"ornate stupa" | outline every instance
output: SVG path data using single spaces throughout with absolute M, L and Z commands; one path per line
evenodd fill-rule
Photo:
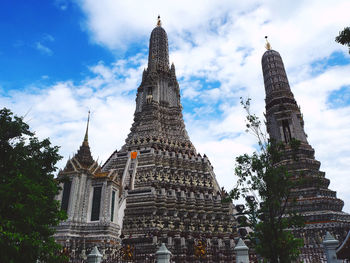
M 201 156 L 196 150 L 187 133 L 183 119 L 179 85 L 176 76 L 174 64 L 169 65 L 168 42 L 167 35 L 158 17 L 158 23 L 151 33 L 148 62 L 148 68 L 144 70 L 141 83 L 137 90 L 136 108 L 130 133 L 121 149 L 114 152 L 101 168 L 92 157 L 88 141 L 88 127 L 83 143 L 76 155 L 69 159 L 66 166 L 58 175 L 63 189 L 57 199 L 61 201 L 62 209 L 67 211 L 68 219 L 57 227 L 56 241 L 64 246 L 64 251 L 69 257 L 71 262 L 82 262 L 93 246 L 97 246 L 108 262 L 120 260 L 132 260 L 132 262 L 145 262 L 152 259 L 161 243 L 165 243 L 173 255 L 173 262 L 194 262 L 199 259 L 209 262 L 234 262 L 234 240 L 237 236 L 236 223 L 233 214 L 234 206 L 230 203 L 223 203 L 222 198 L 225 194 L 219 187 L 211 164 L 206 155 Z
M 158 18 L 157 26 L 153 30 L 150 37 L 149 45 L 148 68 L 144 70 L 141 83 L 137 90 L 136 107 L 133 124 L 124 146 L 118 151 L 114 152 L 102 167 L 102 172 L 115 171 L 118 175 L 119 180 L 124 193 L 120 201 L 121 235 L 123 246 L 135 252 L 134 260 L 142 262 L 142 258 L 153 255 L 160 243 L 165 243 L 167 247 L 172 253 L 174 262 L 192 262 L 196 260 L 205 258 L 211 262 L 232 262 L 233 258 L 234 239 L 237 235 L 233 215 L 233 205 L 229 203 L 222 203 L 222 193 L 215 177 L 212 166 L 206 155 L 201 156 L 196 150 L 187 133 L 183 119 L 179 85 L 176 76 L 174 64 L 169 65 L 168 42 L 167 34 Z M 201 251 L 197 256 L 195 251 Z
M 304 239 L 304 247 L 302 251 L 302 256 L 305 262 L 320 262 L 323 253 L 322 240 L 328 231 L 339 240 L 343 240 L 350 228 L 350 215 L 342 211 L 344 204 L 342 200 L 336 197 L 336 192 L 328 188 L 330 180 L 325 177 L 325 173 L 319 170 L 320 166 L 320 162 L 314 158 L 314 150 L 308 142 L 306 132 L 305 134 L 303 116 L 291 90 L 281 56 L 277 51 L 271 49 L 271 45 L 267 42 L 266 46 L 267 50 L 263 55 L 262 60 L 262 68 L 263 72 L 266 96 L 266 120 L 267 130 L 270 138 L 286 144 L 287 151 L 282 160 L 280 165 L 285 165 L 288 171 L 296 178 L 302 178 L 302 184 L 292 191 L 292 197 L 296 197 L 296 204 L 289 205 L 288 209 L 298 212 L 304 217 L 306 224 L 305 228 L 301 229 L 295 231 L 296 235 Z M 297 158 L 296 161 L 288 144 L 292 138 L 296 139 L 300 141 L 300 146 L 297 152 Z

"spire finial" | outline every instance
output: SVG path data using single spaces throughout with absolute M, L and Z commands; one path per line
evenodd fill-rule
M 86 131 L 83 143 L 83 145 L 88 145 L 88 129 L 89 125 L 90 113 L 90 109 L 88 112 L 88 117 Z
M 158 15 L 157 20 L 157 26 L 159 26 L 160 28 L 161 24 L 160 15 Z
M 271 46 L 268 40 L 268 36 L 265 36 L 266 42 L 265 47 L 267 50 L 271 50 Z

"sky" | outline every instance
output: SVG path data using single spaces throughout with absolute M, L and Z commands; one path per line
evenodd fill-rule
M 234 175 L 235 157 L 245 153 L 252 153 L 256 146 L 255 138 L 245 132 L 245 113 L 240 103 L 240 97 L 251 98 L 251 111 L 263 118 L 265 94 L 260 60 L 265 50 L 265 35 L 269 37 L 272 48 L 281 54 L 292 90 L 303 114 L 309 142 L 315 150 L 315 158 L 321 162 L 321 169 L 331 181 L 330 186 L 345 203 L 344 211 L 350 212 L 350 192 L 349 187 L 350 159 L 350 55 L 347 48 L 333 41 L 339 32 L 350 23 L 349 15 L 350 1 L 346 0 L 299 1 L 261 0 L 241 1 L 223 0 L 219 1 L 199 0 L 186 1 L 156 0 L 143 1 L 93 0 L 4 0 L 0 12 L 0 108 L 7 107 L 25 120 L 40 139 L 49 137 L 53 144 L 60 146 L 60 154 L 64 157 L 58 164 L 58 168 L 63 168 L 68 158 L 76 152 L 83 141 L 88 110 L 91 110 L 89 141 L 94 158 L 103 163 L 112 152 L 123 145 L 132 123 L 135 106 L 136 91 L 141 81 L 142 71 L 147 65 L 149 38 L 159 13 L 164 28 L 168 33 L 170 61 L 174 62 L 180 87 L 185 124 L 189 135 L 198 152 L 208 156 L 213 166 L 219 184 L 229 190 L 234 187 L 236 179 Z

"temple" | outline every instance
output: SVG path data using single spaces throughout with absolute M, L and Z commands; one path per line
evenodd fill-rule
M 88 142 L 89 116 L 82 145 L 75 155 L 67 161 L 65 168 L 59 172 L 58 177 L 62 190 L 57 198 L 61 203 L 61 209 L 67 212 L 68 219 L 60 224 L 54 237 L 64 248 L 64 252 L 72 262 L 83 262 L 93 247 L 97 246 L 103 255 L 103 262 L 154 262 L 154 256 L 161 243 L 165 243 L 173 255 L 172 262 L 235 262 L 234 249 L 238 240 L 239 233 L 234 215 L 236 211 L 232 203 L 222 201 L 226 194 L 219 186 L 208 157 L 197 152 L 189 137 L 183 120 L 179 86 L 174 65 L 169 63 L 168 39 L 159 17 L 157 24 L 151 33 L 149 44 L 148 67 L 142 72 L 142 80 L 137 90 L 134 120 L 124 145 L 114 151 L 102 166 L 93 159 Z M 308 142 L 304 127 L 303 116 L 291 90 L 280 54 L 267 43 L 267 49 L 262 58 L 262 65 L 266 96 L 266 124 L 270 139 L 286 144 L 286 151 L 280 164 L 285 166 L 295 179 L 302 178 L 302 183 L 292 190 L 292 198 L 296 198 L 296 203 L 289 202 L 287 209 L 301 214 L 307 223 L 304 229 L 293 229 L 295 234 L 304 239 L 301 258 L 305 262 L 321 262 L 324 255 L 322 240 L 328 230 L 338 241 L 343 241 L 350 228 L 350 215 L 342 211 L 343 201 L 336 197 L 336 192 L 328 189 L 330 182 L 320 170 L 320 162 L 315 159 L 314 150 Z M 295 156 L 289 144 L 294 139 L 301 141 Z
M 292 191 L 292 198 L 296 198 L 296 203 L 290 203 L 288 209 L 299 213 L 304 217 L 306 224 L 305 228 L 294 230 L 295 234 L 304 239 L 304 247 L 301 255 L 304 262 L 321 262 L 321 258 L 317 261 L 317 254 L 323 254 L 322 240 L 328 230 L 337 240 L 343 240 L 346 236 L 350 228 L 350 215 L 342 211 L 343 205 L 343 201 L 336 197 L 336 192 L 328 189 L 330 181 L 325 177 L 325 173 L 319 170 L 321 163 L 314 158 L 314 150 L 308 142 L 306 134 L 304 130 L 304 123 L 303 116 L 291 90 L 281 56 L 277 51 L 271 49 L 271 45 L 267 42 L 266 46 L 267 50 L 262 57 L 262 68 L 264 79 L 266 98 L 266 120 L 267 130 L 270 138 L 276 141 L 285 143 L 287 151 L 283 156 L 280 165 L 284 165 L 291 174 L 296 178 L 302 178 L 302 183 Z M 300 141 L 300 145 L 296 152 L 296 160 L 288 143 L 293 139 Z
M 234 262 L 234 254 L 235 238 L 238 237 L 234 215 L 234 205 L 222 202 L 223 193 L 220 188 L 214 174 L 212 165 L 206 155 L 202 155 L 197 152 L 187 133 L 183 119 L 179 85 L 176 76 L 174 64 L 169 65 L 168 42 L 167 36 L 159 17 L 157 25 L 152 31 L 149 44 L 148 68 L 144 70 L 141 83 L 137 90 L 134 122 L 124 144 L 120 150 L 116 150 L 100 168 L 92 159 L 86 138 L 77 154 L 69 160 L 65 169 L 59 173 L 59 178 L 66 177 L 62 193 L 58 198 L 62 203 L 69 216 L 68 220 L 59 226 L 56 238 L 63 245 L 66 239 L 75 244 L 66 245 L 67 251 L 76 250 L 68 253 L 71 260 L 81 259 L 87 249 L 96 244 L 110 260 L 120 257 L 138 262 L 145 262 L 153 256 L 161 243 L 165 243 L 173 255 L 174 262 L 193 262 L 206 259 L 210 262 Z M 69 191 L 72 198 L 66 197 Z

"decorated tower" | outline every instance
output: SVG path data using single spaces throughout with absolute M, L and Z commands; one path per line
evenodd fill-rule
M 63 253 L 69 258 L 69 262 L 81 262 L 86 259 L 88 254 L 94 246 L 98 246 L 105 255 L 108 255 L 115 251 L 120 244 L 119 232 L 120 228 L 118 213 L 118 206 L 121 194 L 120 183 L 116 178 L 116 174 L 113 170 L 108 172 L 102 172 L 100 165 L 92 158 L 88 140 L 88 133 L 89 117 L 83 142 L 76 154 L 68 160 L 64 169 L 59 172 L 57 179 L 60 183 L 62 190 L 56 198 L 61 202 L 61 209 L 65 211 L 68 217 L 66 221 L 60 223 L 56 228 L 56 232 L 54 236 L 56 242 L 63 246 Z
M 135 115 L 133 123 L 125 144 L 119 151 L 115 151 L 101 168 L 103 172 L 115 171 L 123 192 L 119 201 L 119 215 L 123 216 L 121 236 L 124 250 L 130 252 L 126 256 L 138 262 L 143 262 L 154 254 L 160 243 L 165 243 L 168 249 L 172 252 L 174 262 L 192 262 L 205 259 L 209 262 L 232 262 L 234 257 L 233 253 L 234 239 L 237 235 L 233 215 L 233 206 L 229 203 L 222 203 L 223 193 L 217 183 L 213 169 L 208 158 L 197 153 L 186 131 L 183 119 L 179 85 L 176 77 L 174 63 L 169 67 L 168 41 L 167 35 L 158 17 L 158 22 L 151 34 L 149 47 L 148 68 L 144 70 L 141 83 L 137 90 Z
M 270 138 L 278 142 L 282 142 L 286 144 L 286 153 L 283 157 L 281 162 L 294 177 L 302 179 L 302 183 L 292 191 L 292 197 L 296 198 L 296 204 L 289 205 L 288 209 L 298 212 L 304 217 L 306 224 L 305 228 L 294 231 L 298 236 L 304 239 L 304 247 L 302 252 L 304 259 L 311 258 L 311 254 L 323 253 L 322 245 L 322 241 L 327 231 L 331 232 L 333 236 L 340 240 L 344 239 L 348 230 L 350 229 L 350 215 L 342 211 L 343 205 L 343 201 L 336 197 L 336 192 L 328 189 L 330 181 L 325 177 L 325 173 L 319 170 L 321 163 L 314 158 L 314 150 L 308 142 L 306 134 L 304 130 L 304 123 L 303 116 L 290 88 L 286 73 L 281 56 L 277 51 L 271 49 L 271 45 L 267 42 L 266 46 L 267 50 L 262 57 L 262 68 L 263 72 L 266 96 L 266 120 L 267 130 Z M 288 143 L 293 139 L 300 141 L 300 145 L 297 151 L 296 160 Z

